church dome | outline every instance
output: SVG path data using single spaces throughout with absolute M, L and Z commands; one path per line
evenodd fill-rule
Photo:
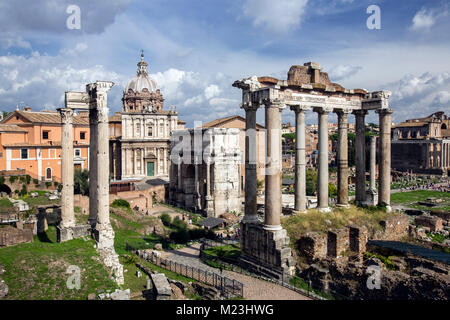
M 151 93 L 156 92 L 157 88 L 157 85 L 155 81 L 149 78 L 148 73 L 148 64 L 144 60 L 144 54 L 142 51 L 141 56 L 141 61 L 137 64 L 138 66 L 137 75 L 131 79 L 126 87 L 125 92 L 128 92 L 131 88 L 135 93 L 142 92 L 145 88 Z

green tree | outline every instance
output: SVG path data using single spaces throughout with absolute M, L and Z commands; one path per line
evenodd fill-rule
M 80 171 L 82 170 L 75 170 L 74 175 L 74 193 L 76 194 L 89 195 L 89 172 L 86 170 Z
M 310 168 L 309 167 L 306 171 L 306 194 L 309 196 L 313 196 L 317 188 L 317 174 L 315 170 Z
M 333 198 L 337 197 L 337 191 L 338 191 L 335 185 L 331 183 L 329 183 L 328 188 L 329 197 L 332 198 Z

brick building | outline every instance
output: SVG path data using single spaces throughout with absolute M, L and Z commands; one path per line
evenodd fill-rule
M 392 168 L 401 171 L 411 171 L 419 173 L 435 174 L 440 175 L 448 175 L 450 168 L 450 119 L 444 112 L 440 111 L 427 116 L 429 117 L 408 120 L 392 127 Z

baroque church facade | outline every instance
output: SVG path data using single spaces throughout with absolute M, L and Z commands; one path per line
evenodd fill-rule
M 170 149 L 170 138 L 172 131 L 184 128 L 184 122 L 178 120 L 178 113 L 174 107 L 170 107 L 170 110 L 163 110 L 164 99 L 155 81 L 148 76 L 148 64 L 144 59 L 143 52 L 138 65 L 137 75 L 129 81 L 124 91 L 122 101 L 122 111 L 110 118 L 111 166 L 113 179 L 118 180 L 141 180 L 145 178 L 158 178 L 169 181 L 170 161 L 169 153 Z

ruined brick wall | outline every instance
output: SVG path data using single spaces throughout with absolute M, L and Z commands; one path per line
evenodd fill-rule
M 326 235 L 314 232 L 311 232 L 302 237 L 298 241 L 298 247 L 300 256 L 306 258 L 307 262 L 310 263 L 317 259 L 324 258 L 327 256 L 327 237 Z
M 388 218 L 386 221 L 381 221 L 380 224 L 384 230 L 375 232 L 371 238 L 374 240 L 385 240 L 394 241 L 402 239 L 404 237 L 408 236 L 409 230 L 409 219 L 407 215 L 399 215 Z
M 26 229 L 22 230 L 8 226 L 6 227 L 0 228 L 0 247 L 6 246 L 10 246 L 23 243 L 32 242 L 33 242 L 33 231 L 29 229 Z
M 345 251 L 349 250 L 349 228 L 337 229 L 339 230 L 328 231 L 327 238 L 327 256 L 335 258 L 345 255 Z
M 418 216 L 420 217 L 416 217 L 414 221 L 416 226 L 421 226 L 429 228 L 431 232 L 443 231 L 443 221 L 442 219 L 438 217 L 424 216 Z

